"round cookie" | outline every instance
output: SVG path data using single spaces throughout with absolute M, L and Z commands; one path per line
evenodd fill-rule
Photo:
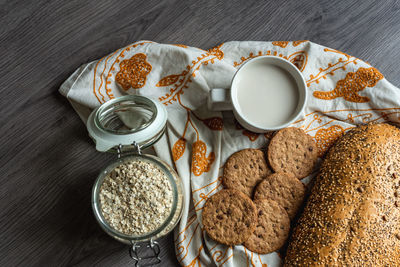
M 244 194 L 236 190 L 230 189 L 223 189 L 212 196 L 208 199 L 203 208 L 202 219 L 203 226 L 210 238 L 220 243 L 228 245 L 233 245 L 240 244 L 247 240 L 254 230 L 257 222 L 257 214 L 256 207 L 250 198 L 249 198 Z
M 270 253 L 279 249 L 284 245 L 289 235 L 290 225 L 290 220 L 285 210 L 275 201 L 263 199 L 253 201 L 257 208 L 258 219 L 256 228 L 249 238 L 244 242 L 244 246 L 251 251 L 262 254 Z
M 252 198 L 253 191 L 256 185 L 268 175 L 272 173 L 270 169 L 267 164 L 265 155 L 263 151 L 258 149 L 245 149 L 240 151 L 236 152 L 230 156 L 226 162 L 224 167 L 223 178 L 222 182 L 226 188 L 235 189 L 245 193 L 248 197 Z
M 268 160 L 270 165 L 275 172 L 280 172 L 293 173 L 296 177 L 300 179 L 305 177 L 311 173 L 318 158 L 318 153 L 316 145 L 312 137 L 305 133 L 302 129 L 292 127 L 286 128 L 279 131 L 273 136 L 268 147 Z
M 290 173 L 274 173 L 265 179 L 257 185 L 254 195 L 254 199 L 267 199 L 275 201 L 281 206 L 285 209 L 288 214 L 290 219 L 294 218 L 302 204 L 304 200 L 305 194 L 306 189 L 303 183 L 292 174 Z

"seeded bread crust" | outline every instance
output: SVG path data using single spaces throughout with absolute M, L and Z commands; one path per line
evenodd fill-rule
M 400 130 L 388 124 L 370 124 L 354 128 L 340 138 L 328 152 L 299 222 L 292 235 L 285 260 L 285 266 L 400 266 L 400 138 Z

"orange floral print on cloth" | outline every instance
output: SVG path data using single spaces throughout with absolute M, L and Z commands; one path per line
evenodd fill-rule
M 335 88 L 331 91 L 328 92 L 316 91 L 313 93 L 314 97 L 326 100 L 334 99 L 338 97 L 342 97 L 346 100 L 351 102 L 355 102 L 362 103 L 370 101 L 369 97 L 358 95 L 358 92 L 363 90 L 367 87 L 374 87 L 379 80 L 383 79 L 383 75 L 376 69 L 372 67 L 370 68 L 365 68 L 361 67 L 355 72 L 349 72 L 344 79 L 338 81 Z
M 221 131 L 223 128 L 223 122 L 222 118 L 218 117 L 214 117 L 210 118 L 204 119 L 202 121 L 208 128 L 212 130 Z
M 198 120 L 202 121 L 204 125 L 206 125 L 209 129 L 217 131 L 222 131 L 223 127 L 223 119 L 219 117 L 212 117 L 204 119 L 202 119 L 199 117 L 193 112 L 192 113 Z
M 186 141 L 184 137 L 186 133 L 188 125 L 192 125 L 193 128 L 194 126 L 192 120 L 189 113 L 187 122 L 183 136 L 176 141 L 172 149 L 172 154 L 174 162 L 175 161 L 179 160 L 181 158 L 185 151 L 186 145 Z M 222 118 L 216 117 L 214 117 L 206 119 L 201 119 L 197 117 L 192 111 L 191 114 L 195 115 L 195 117 L 203 122 L 208 128 L 212 130 L 221 131 L 223 128 L 223 123 Z M 203 150 L 203 146 L 204 147 L 206 151 L 206 145 L 201 141 L 196 141 L 203 144 L 199 145 L 196 145 L 196 149 L 200 148 L 200 146 Z M 213 152 L 209 154 L 213 156 L 210 158 L 210 162 L 207 166 L 212 164 L 214 159 L 214 154 Z M 198 171 L 195 173 L 200 173 L 199 175 L 204 172 L 208 172 L 209 168 L 207 168 L 203 171 L 199 172 L 197 167 L 196 169 Z M 196 160 L 199 161 L 198 159 L 202 159 L 203 157 L 204 156 L 196 155 Z M 193 154 L 194 156 L 194 151 Z
M 122 49 L 119 49 L 109 55 L 104 57 L 97 61 L 93 71 L 93 93 L 96 98 L 100 104 L 106 102 L 108 96 L 108 100 L 115 98 L 113 91 L 110 87 L 111 83 L 110 78 L 112 77 L 115 70 L 115 65 L 119 63 L 121 59 L 125 57 L 125 53 L 132 53 L 135 49 L 153 42 L 147 41 L 142 41 L 130 45 Z M 98 79 L 100 79 L 100 83 L 95 82 Z M 114 90 L 118 93 L 120 90 Z M 103 81 L 104 75 L 105 79 Z
M 223 44 L 223 43 L 215 47 L 208 50 L 208 53 L 209 51 L 210 55 L 212 55 L 216 56 L 216 58 L 220 60 L 223 59 L 224 55 L 223 51 L 220 50 L 220 49 Z
M 184 76 L 188 73 L 187 71 L 183 71 L 181 74 L 175 75 L 170 75 L 163 78 L 155 85 L 158 87 L 162 87 L 169 86 L 175 84 L 178 80 L 180 78 Z M 183 82 L 183 80 L 179 81 L 182 82 Z
M 317 131 L 314 137 L 318 150 L 319 156 L 322 157 L 327 150 L 332 146 L 335 140 L 341 136 L 344 132 L 344 130 L 342 126 L 338 125 L 333 125 L 328 128 L 322 128 Z
M 288 41 L 276 41 L 272 42 L 273 45 L 278 46 L 284 48 L 286 48 L 289 43 Z
M 308 40 L 300 40 L 296 41 L 293 41 L 293 46 L 295 47 L 301 44 L 301 43 L 308 42 Z
M 319 83 L 321 79 L 326 80 L 328 76 L 334 76 L 335 72 L 339 70 L 346 70 L 347 65 L 352 64 L 357 65 L 358 59 L 347 54 L 333 49 L 325 48 L 322 50 L 327 53 L 334 53 L 339 56 L 336 60 L 335 62 L 329 62 L 326 67 L 319 67 L 319 72 L 316 74 L 310 74 L 309 79 L 305 81 L 308 87 L 309 87 L 314 83 L 319 84 Z
M 233 65 L 235 67 L 239 66 L 247 60 L 261 56 L 270 56 L 268 55 L 278 56 L 290 61 L 292 63 L 302 72 L 305 68 L 307 64 L 308 56 L 306 51 L 298 51 L 286 56 L 281 53 L 279 55 L 277 51 L 275 51 L 269 50 L 265 52 L 259 51 L 256 54 L 252 52 L 246 57 L 241 57 L 241 61 L 239 62 L 235 61 Z
M 304 51 L 300 51 L 292 54 L 288 57 L 288 60 L 292 63 L 301 71 L 303 71 L 307 64 L 307 53 L 304 52 Z
M 143 53 L 139 53 L 134 55 L 129 59 L 123 60 L 120 64 L 120 70 L 117 74 L 115 79 L 117 83 L 121 85 L 121 86 L 125 91 L 131 88 L 136 89 L 142 88 L 146 84 L 147 75 L 151 72 L 152 68 L 151 64 L 146 60 L 147 56 Z
M 156 87 L 162 87 L 173 86 L 166 95 L 159 98 L 160 101 L 167 106 L 175 101 L 185 110 L 187 115 L 186 122 L 183 134 L 175 144 L 172 149 L 173 160 L 176 162 L 181 158 L 185 151 L 186 143 L 185 136 L 189 126 L 189 124 L 196 133 L 197 141 L 192 144 L 192 171 L 195 176 L 199 176 L 205 172 L 209 171 L 215 158 L 214 152 L 211 152 L 208 157 L 206 156 L 207 148 L 206 144 L 203 141 L 199 140 L 200 136 L 196 126 L 193 122 L 191 116 L 194 116 L 210 129 L 220 131 L 223 129 L 223 123 L 222 118 L 214 117 L 203 119 L 199 118 L 193 111 L 182 103 L 181 97 L 191 81 L 193 77 L 196 77 L 196 73 L 202 65 L 214 64 L 215 60 L 222 60 L 225 54 L 220 49 L 223 44 L 217 46 L 208 50 L 195 60 L 193 60 L 191 65 L 187 65 L 185 69 L 179 74 L 168 75 L 162 78 L 156 85 Z
M 195 142 L 194 141 L 192 148 L 192 171 L 194 175 L 199 176 L 204 172 L 208 172 L 210 170 L 211 166 L 215 159 L 215 155 L 212 151 L 207 158 L 207 147 L 206 145 L 203 141 L 199 140 Z
M 183 138 L 179 138 L 175 143 L 172 149 L 172 152 L 173 160 L 176 161 L 184 154 L 186 146 L 186 140 Z

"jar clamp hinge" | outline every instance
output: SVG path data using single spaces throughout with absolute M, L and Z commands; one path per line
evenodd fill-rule
M 132 145 L 135 149 L 135 153 L 139 154 L 140 155 L 142 154 L 141 149 L 141 147 L 135 140 L 132 144 Z M 118 159 L 119 157 L 120 159 L 123 155 L 123 153 L 122 149 L 123 145 L 121 144 L 119 144 L 117 148 Z
M 136 243 L 132 243 L 132 245 L 129 250 L 131 258 L 135 261 L 135 266 L 139 267 L 142 266 L 149 266 L 157 264 L 161 262 L 161 259 L 159 255 L 160 253 L 160 247 L 158 242 L 153 240 L 154 239 L 150 239 L 149 244 L 146 245 L 146 247 L 151 249 L 153 253 L 153 255 L 141 257 L 139 257 L 138 252 L 138 251 L 141 246 Z M 145 260 L 146 262 L 142 264 L 141 261 L 142 261 Z

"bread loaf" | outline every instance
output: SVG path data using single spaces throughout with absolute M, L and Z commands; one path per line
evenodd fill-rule
M 304 211 L 292 235 L 285 260 L 285 266 L 400 266 L 400 130 L 388 124 L 369 124 L 352 129 L 338 140 L 328 153 L 321 167 L 320 173 L 317 177 Z

